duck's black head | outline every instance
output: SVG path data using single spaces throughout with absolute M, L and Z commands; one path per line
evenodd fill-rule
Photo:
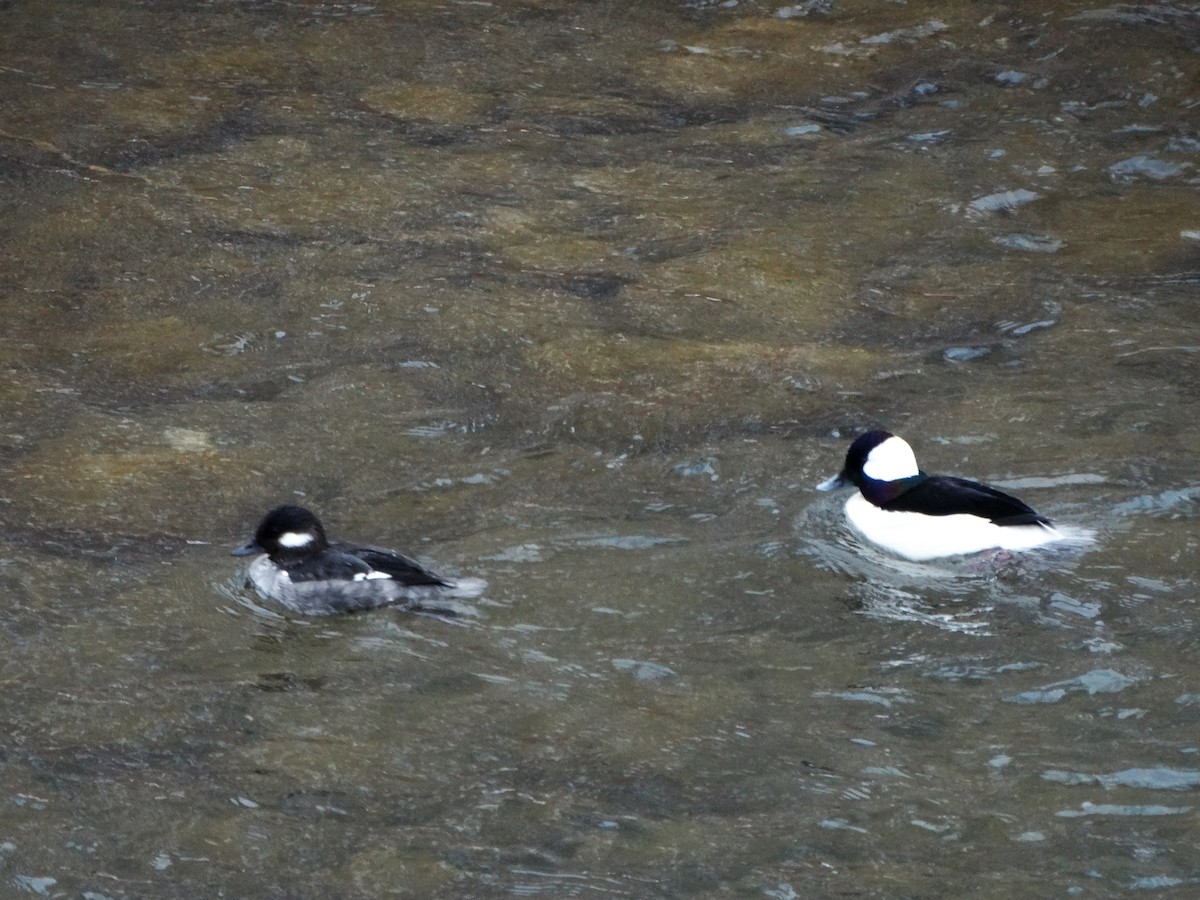
M 268 512 L 259 525 L 252 540 L 232 551 L 233 555 L 244 556 L 266 552 L 274 561 L 283 558 L 300 558 L 321 550 L 329 545 L 321 522 L 312 512 L 302 507 L 291 505 L 281 505 Z
M 847 453 L 843 469 L 836 475 L 816 486 L 819 491 L 831 491 L 852 485 L 861 488 L 864 480 L 864 469 L 867 465 L 873 451 L 891 439 L 904 443 L 889 432 L 882 430 L 873 430 L 860 435 L 853 441 Z

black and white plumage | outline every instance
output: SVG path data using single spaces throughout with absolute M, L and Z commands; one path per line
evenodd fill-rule
M 919 469 L 910 446 L 902 439 L 886 431 L 873 431 L 860 435 L 850 446 L 842 472 L 816 486 L 825 492 L 852 485 L 860 491 L 845 503 L 845 512 L 852 526 L 871 542 L 902 557 L 918 561 L 995 549 L 1024 550 L 1063 540 L 1074 540 L 1022 501 L 989 486 L 953 476 L 928 475 Z
M 386 549 L 340 542 L 330 544 L 320 521 L 309 509 L 285 504 L 269 511 L 260 523 L 252 540 L 232 551 L 237 557 L 259 554 L 246 569 L 247 580 L 262 598 L 277 601 L 294 612 L 306 615 L 328 615 L 393 605 L 416 611 L 454 612 L 447 601 L 478 596 L 487 584 L 476 578 L 454 579 L 438 575 L 412 559 Z

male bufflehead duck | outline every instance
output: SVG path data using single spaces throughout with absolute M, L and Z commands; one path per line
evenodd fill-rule
M 346 543 L 330 543 L 318 518 L 305 508 L 285 504 L 270 511 L 260 523 L 253 539 L 231 552 L 238 557 L 260 554 L 247 568 L 247 578 L 261 597 L 279 602 L 292 611 L 304 615 L 323 615 L 364 610 L 386 605 L 399 605 L 411 610 L 446 611 L 438 608 L 438 599 L 470 598 L 479 595 L 487 584 L 477 578 L 451 579 L 435 574 L 413 560 L 389 550 Z
M 916 561 L 980 552 L 989 549 L 1025 550 L 1068 538 L 1047 519 L 1019 500 L 992 487 L 956 477 L 926 474 L 918 468 L 912 448 L 901 438 L 882 430 L 863 433 L 850 445 L 842 472 L 816 486 L 819 491 L 830 491 L 853 484 L 861 491 L 844 504 L 848 520 L 866 539 L 895 554 Z

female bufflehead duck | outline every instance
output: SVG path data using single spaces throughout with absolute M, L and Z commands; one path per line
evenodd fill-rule
M 1025 550 L 1068 538 L 1025 503 L 992 487 L 956 477 L 926 474 L 919 470 L 912 448 L 902 439 L 886 431 L 873 431 L 860 435 L 850 446 L 842 472 L 816 486 L 818 490 L 829 491 L 852 484 L 861 491 L 844 504 L 848 521 L 868 540 L 891 552 L 914 561 L 980 552 L 989 549 Z
M 411 610 L 448 611 L 437 607 L 438 599 L 477 597 L 487 585 L 477 578 L 449 579 L 431 572 L 413 560 L 389 550 L 345 543 L 330 543 L 318 518 L 310 510 L 285 504 L 270 511 L 261 522 L 252 540 L 232 551 L 235 556 L 259 555 L 247 567 L 247 578 L 261 597 L 279 602 L 292 611 L 305 615 L 323 615 L 364 610 L 386 605 L 399 605 Z

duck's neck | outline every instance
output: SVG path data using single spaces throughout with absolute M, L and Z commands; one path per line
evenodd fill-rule
M 892 481 L 882 481 L 869 478 L 864 476 L 860 485 L 860 489 L 863 495 L 868 501 L 877 506 L 883 506 L 925 481 L 928 477 L 924 472 L 905 478 Z

